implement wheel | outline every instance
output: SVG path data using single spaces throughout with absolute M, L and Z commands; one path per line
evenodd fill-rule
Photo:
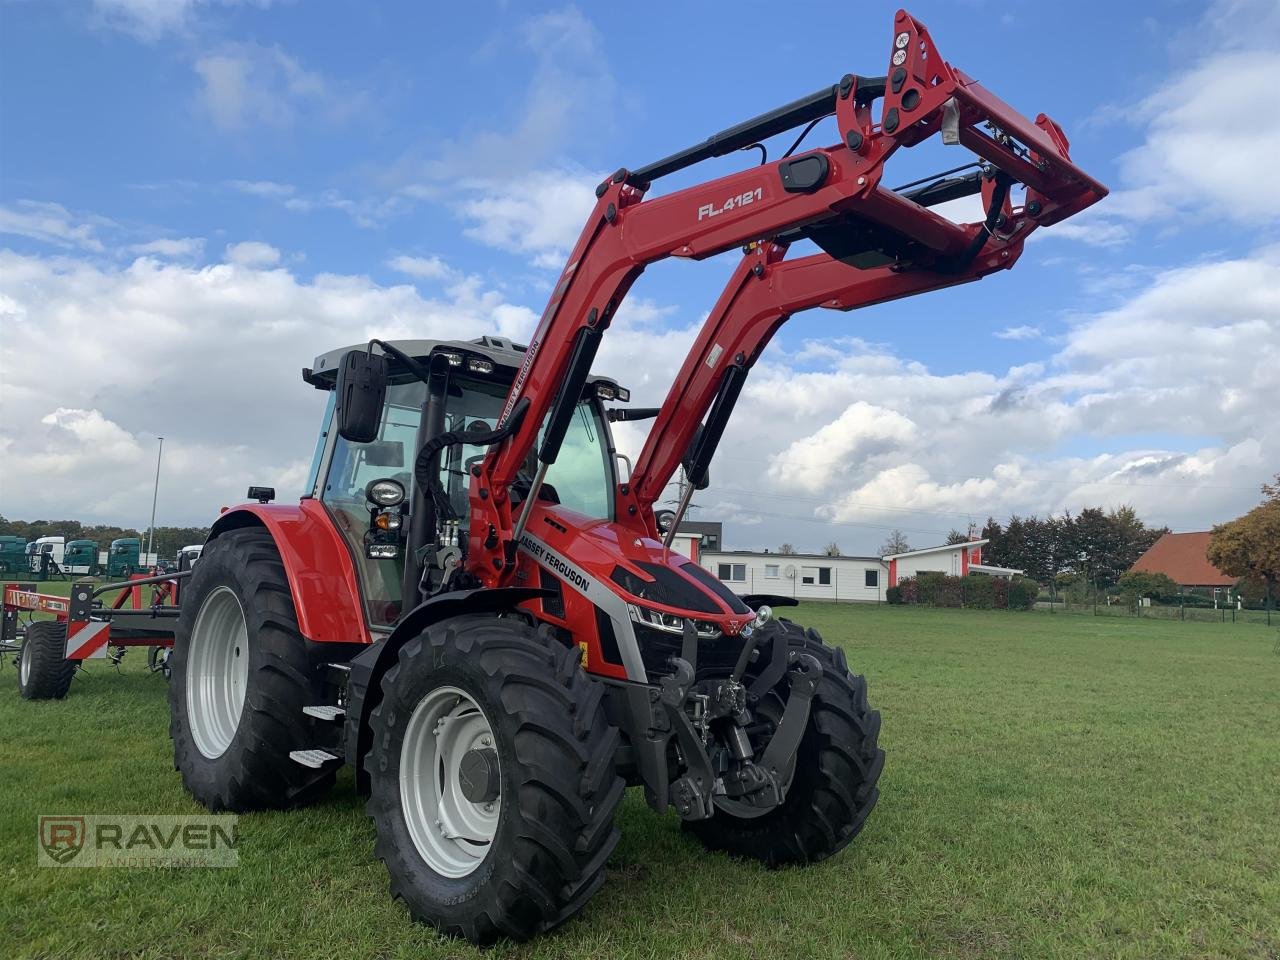
M 816 656 L 825 671 L 812 701 L 808 723 L 800 743 L 794 772 L 782 805 L 760 812 L 743 804 L 716 799 L 717 811 L 711 819 L 683 823 L 707 848 L 758 860 L 772 867 L 820 861 L 840 851 L 859 833 L 878 798 L 877 783 L 884 764 L 884 753 L 877 744 L 881 715 L 867 704 L 865 677 L 850 674 L 843 651 L 825 644 L 815 630 L 806 631 L 792 622 L 780 619 L 789 649 Z M 781 718 L 787 695 L 786 680 L 763 695 L 753 711 L 767 726 Z M 744 678 L 748 686 L 769 658 L 763 656 Z M 759 755 L 768 741 L 753 741 Z
M 63 699 L 67 695 L 77 668 L 77 662 L 65 659 L 66 624 L 55 621 L 40 621 L 30 624 L 26 631 L 19 658 L 19 688 L 21 696 L 28 700 Z
M 612 821 L 625 787 L 614 766 L 619 733 L 608 721 L 602 705 L 603 687 L 581 671 L 579 652 L 516 619 L 466 615 L 432 625 L 405 645 L 382 683 L 383 699 L 372 715 L 373 745 L 365 765 L 372 781 L 368 810 L 377 831 L 377 853 L 389 870 L 392 894 L 405 902 L 413 919 L 481 945 L 503 937 L 525 940 L 575 915 L 603 883 L 605 863 L 620 834 Z
M 241 529 L 226 533 L 210 542 L 184 593 L 169 665 L 170 734 L 174 744 L 175 764 L 189 793 L 210 810 L 244 811 L 295 806 L 314 800 L 331 786 L 336 772 L 302 766 L 289 758 L 291 751 L 313 746 L 314 735 L 301 708 L 316 702 L 306 639 L 301 635 L 283 564 L 271 535 L 262 529 Z

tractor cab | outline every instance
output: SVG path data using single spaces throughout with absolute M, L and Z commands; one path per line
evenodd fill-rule
M 323 504 L 355 558 L 368 622 L 373 630 L 389 628 L 416 603 L 419 584 L 432 593 L 461 572 L 468 531 L 470 474 L 487 455 L 486 444 L 459 442 L 440 449 L 430 474 L 435 481 L 421 498 L 414 462 L 426 441 L 442 434 L 481 436 L 496 429 L 526 347 L 492 336 L 470 341 L 396 340 L 390 345 L 432 373 L 425 379 L 389 355 L 384 398 L 366 436 L 353 439 L 343 436 L 338 423 L 338 371 L 345 355 L 367 349 L 361 346 L 332 351 L 317 358 L 314 367 L 304 371 L 305 381 L 330 393 L 306 493 Z M 608 378 L 589 377 L 558 458 L 538 496 L 591 519 L 612 520 L 614 511 L 615 457 L 604 400 L 629 400 L 629 392 Z M 527 474 L 531 479 L 537 467 L 531 454 Z M 432 509 L 415 511 L 412 505 L 430 502 Z

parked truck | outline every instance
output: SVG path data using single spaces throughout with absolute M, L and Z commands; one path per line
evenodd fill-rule
M 87 575 L 96 576 L 100 568 L 100 554 L 98 544 L 94 541 L 80 539 L 66 543 L 61 567 L 65 573 Z
M 65 536 L 44 536 L 30 542 L 26 546 L 27 571 L 34 573 L 40 573 L 42 566 L 41 556 L 47 556 L 50 562 L 60 567 L 63 561 L 65 552 Z
M 140 553 L 141 541 L 137 538 L 121 538 L 112 541 L 108 553 L 106 568 L 107 576 L 112 578 L 121 577 L 127 577 L 143 568 L 141 552 Z M 154 563 L 154 556 L 149 554 L 149 558 Z
M 26 539 L 18 536 L 5 535 L 0 537 L 0 574 L 26 570 L 26 549 L 27 543 Z

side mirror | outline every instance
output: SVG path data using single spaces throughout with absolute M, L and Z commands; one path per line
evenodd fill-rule
M 675 511 L 665 509 L 656 511 L 654 515 L 656 524 L 659 532 L 665 534 L 671 529 L 676 517 Z
M 388 379 L 387 357 L 364 350 L 351 350 L 343 356 L 338 369 L 336 383 L 336 412 L 339 435 L 352 443 L 369 443 L 377 438 L 386 395 Z

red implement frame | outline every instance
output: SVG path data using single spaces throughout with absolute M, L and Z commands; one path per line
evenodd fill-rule
M 3 585 L 3 643 L 11 645 L 16 641 L 17 618 L 20 612 L 48 614 L 67 625 L 66 659 L 79 661 L 105 657 L 108 647 L 153 646 L 171 647 L 175 641 L 172 629 L 159 629 L 155 622 L 161 619 L 170 619 L 176 615 L 179 587 L 177 579 L 150 577 L 141 574 L 132 576 L 128 584 L 119 584 L 120 591 L 109 607 L 93 607 L 95 591 L 108 592 L 84 583 L 73 583 L 70 596 L 66 597 L 39 593 L 34 584 L 8 583 Z M 152 585 L 151 604 L 144 607 L 142 600 L 142 586 Z M 108 591 L 118 585 L 107 585 Z
M 739 267 L 673 387 L 629 485 L 620 488 L 618 520 L 646 537 L 656 533 L 651 506 L 675 468 L 728 369 L 752 362 L 779 324 L 795 311 L 820 305 L 849 309 L 977 279 L 1016 260 L 1031 229 L 1063 220 L 1105 196 L 1107 189 L 1072 163 L 1062 130 L 1043 113 L 1032 123 L 940 57 L 925 27 L 903 10 L 896 14 L 886 78 L 873 82 L 850 75 L 826 91 L 713 137 L 706 144 L 634 172 L 621 170 L 597 189 L 597 202 L 550 297 L 509 395 L 502 422 L 522 405 L 520 425 L 488 455 L 471 485 L 467 568 L 489 587 L 513 578 L 516 524 L 509 494 L 561 389 L 575 388 L 572 377 L 584 348 L 588 359 L 631 285 L 647 265 L 670 256 L 702 259 L 748 243 L 764 244 Z M 881 184 L 885 163 L 894 152 L 937 134 L 968 148 L 1007 178 L 1027 185 L 1025 202 L 1016 209 L 989 180 L 981 191 L 999 225 L 957 224 Z M 829 114 L 838 120 L 840 144 L 782 159 L 646 201 L 649 180 Z M 784 248 L 772 241 L 791 230 L 849 219 L 897 237 L 914 250 L 911 260 L 861 272 L 825 255 L 780 264 Z M 883 96 L 881 121 L 873 122 L 871 100 Z

